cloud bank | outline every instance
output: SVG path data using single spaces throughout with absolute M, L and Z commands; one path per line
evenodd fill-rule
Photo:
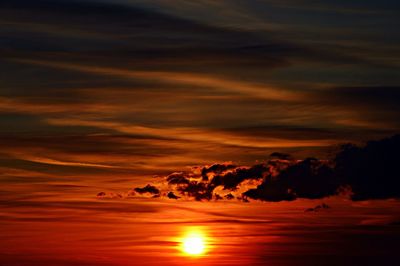
M 276 153 L 271 153 L 271 159 L 263 163 L 250 166 L 237 166 L 231 163 L 215 164 L 209 166 L 197 167 L 187 172 L 176 172 L 161 178 L 164 185 L 171 191 L 163 193 L 153 185 L 148 185 L 143 188 L 136 188 L 135 192 L 143 193 L 148 192 L 153 195 L 161 194 L 171 199 L 187 198 L 200 201 L 205 200 L 238 199 L 243 201 L 256 200 L 275 202 L 284 201 L 291 201 L 299 198 L 308 199 L 319 199 L 339 194 L 346 190 L 352 200 L 385 199 L 400 197 L 398 172 L 400 143 L 400 134 L 395 136 L 377 141 L 371 141 L 362 147 L 351 144 L 341 145 L 340 150 L 333 160 L 321 160 L 314 158 L 309 158 L 302 160 L 294 160 L 288 154 Z

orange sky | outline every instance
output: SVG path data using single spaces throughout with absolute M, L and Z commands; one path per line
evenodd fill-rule
M 399 239 L 399 201 L 394 200 L 397 174 L 399 137 L 373 142 L 369 147 L 350 150 L 347 162 L 355 163 L 360 168 L 355 177 L 338 179 L 333 160 L 340 150 L 340 145 L 348 142 L 364 145 L 366 141 L 393 136 L 400 131 L 400 54 L 398 1 L 323 1 L 265 0 L 261 1 L 103 0 L 1 0 L 0 10 L 0 265 L 15 266 L 48 265 L 344 265 L 353 259 L 375 263 L 385 256 L 398 260 L 394 250 Z M 202 231 L 206 237 L 206 253 L 195 258 L 182 254 L 179 241 L 190 228 Z M 358 165 L 353 151 L 373 160 Z M 159 193 L 146 193 L 146 184 L 151 189 L 159 189 Z M 311 209 L 323 203 L 327 203 L 331 208 Z M 235 179 L 231 188 L 226 187 L 228 178 Z M 178 176 L 178 181 L 170 182 L 171 173 Z M 367 182 L 360 182 L 358 174 L 366 176 Z M 326 182 L 319 182 L 321 175 L 326 175 Z M 253 189 L 253 197 L 243 194 Z
M 63 200 L 50 195 L 44 195 L 34 200 L 30 199 L 20 200 L 14 204 L 13 208 L 3 208 L 1 226 L 2 241 L 0 245 L 2 260 L 5 265 L 38 265 L 69 265 L 73 264 L 86 265 L 159 265 L 160 261 L 165 265 L 264 265 L 268 263 L 275 265 L 307 265 L 315 260 L 316 254 L 339 263 L 342 258 L 336 254 L 351 256 L 368 249 L 368 256 L 363 260 L 374 259 L 381 252 L 377 243 L 361 244 L 360 239 L 372 236 L 380 231 L 379 241 L 398 241 L 399 227 L 387 227 L 398 218 L 399 202 L 378 202 L 352 203 L 347 200 L 336 198 L 325 200 L 332 208 L 318 213 L 305 213 L 304 209 L 316 205 L 315 201 L 305 200 L 287 203 L 256 203 L 248 205 L 241 203 L 195 203 L 191 202 L 167 203 L 163 200 L 113 200 L 99 201 L 85 197 L 71 198 L 72 192 L 65 195 Z M 207 237 L 206 244 L 207 250 L 205 254 L 195 258 L 185 255 L 179 247 L 181 238 L 190 230 L 200 231 Z M 394 246 L 383 252 L 390 255 Z

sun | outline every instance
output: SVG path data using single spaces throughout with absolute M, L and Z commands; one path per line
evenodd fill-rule
M 196 256 L 203 254 L 205 251 L 205 243 L 204 238 L 200 233 L 194 232 L 192 232 L 182 239 L 182 250 L 185 254 L 189 255 Z

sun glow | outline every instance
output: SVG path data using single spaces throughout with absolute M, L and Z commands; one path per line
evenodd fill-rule
M 194 231 L 193 232 L 189 232 L 182 240 L 181 246 L 183 253 L 188 254 L 186 255 L 197 256 L 203 254 L 205 251 L 205 238 L 200 232 Z

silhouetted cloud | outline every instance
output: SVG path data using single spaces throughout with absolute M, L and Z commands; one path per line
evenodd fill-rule
M 263 178 L 264 173 L 266 173 L 268 169 L 264 164 L 260 164 L 249 167 L 251 168 L 238 167 L 232 171 L 222 175 L 216 175 L 210 182 L 210 186 L 213 187 L 222 186 L 226 189 L 231 190 L 236 190 L 238 185 L 244 181 L 250 179 L 256 180 Z
M 289 154 L 273 153 L 273 157 L 277 157 L 281 159 L 273 159 L 261 164 L 257 164 L 250 167 L 238 166 L 228 163 L 202 167 L 200 175 L 193 172 L 175 172 L 165 177 L 168 185 L 174 187 L 179 194 L 199 201 L 204 200 L 238 199 L 246 202 L 250 199 L 275 202 L 295 200 L 299 198 L 310 199 L 319 199 L 339 194 L 348 189 L 353 200 L 398 198 L 400 194 L 398 188 L 400 183 L 397 177 L 397 166 L 400 162 L 398 152 L 400 148 L 400 134 L 391 138 L 368 142 L 365 147 L 359 147 L 352 144 L 343 145 L 333 161 L 309 158 L 302 160 L 293 160 Z M 254 187 L 247 190 L 240 194 L 233 195 L 236 190 L 246 186 L 246 181 L 252 181 Z M 136 192 L 145 191 L 154 194 L 160 194 L 156 187 L 148 185 Z M 175 199 L 180 198 L 170 191 L 166 197 Z M 328 206 L 322 205 L 312 210 L 314 211 Z M 254 186 L 254 182 L 259 182 L 258 185 Z M 218 193 L 214 193 L 218 187 Z
M 175 172 L 177 173 L 173 173 L 167 176 L 167 180 L 168 184 L 189 184 L 190 182 L 188 178 L 187 177 L 184 172 Z
M 317 212 L 324 209 L 328 209 L 332 208 L 328 205 L 324 203 L 323 203 L 321 204 L 320 204 L 314 207 L 305 209 L 304 212 Z
M 292 159 L 291 155 L 286 153 L 276 152 L 274 152 L 270 154 L 270 157 L 272 157 L 283 160 L 287 160 Z
M 218 194 L 215 193 L 214 196 L 215 200 L 221 200 L 224 198 Z
M 167 197 L 171 199 L 178 199 L 181 197 L 176 196 L 173 192 L 168 192 Z
M 254 189 L 251 189 L 243 193 L 243 197 L 247 198 L 265 201 L 269 201 L 274 202 L 295 200 L 297 198 L 293 194 L 284 184 L 277 182 L 269 182 L 269 185 L 265 182 Z
M 226 171 L 229 170 L 236 168 L 236 166 L 232 164 L 226 163 L 224 164 L 214 164 L 210 166 L 203 167 L 202 172 L 201 170 L 202 179 L 206 181 L 210 179 L 209 178 L 208 174 L 211 173 L 212 173 L 212 177 L 213 176 L 220 174 L 221 174 Z
M 268 1 L 264 3 L 236 5 L 223 1 L 238 16 L 246 5 L 247 14 L 259 26 L 236 27 L 234 21 L 215 23 L 216 16 L 196 16 L 199 6 L 213 12 L 212 5 L 196 4 L 195 13 L 168 12 L 159 6 L 173 6 L 177 3 L 156 5 L 152 8 L 134 1 L 5 0 L 0 2 L 1 31 L 0 53 L 3 59 L 0 65 L 3 84 L 0 99 L 0 117 L 2 129 L 0 165 L 11 179 L 27 181 L 31 175 L 46 181 L 56 176 L 95 176 L 99 178 L 118 176 L 126 180 L 134 170 L 137 175 L 158 171 L 164 176 L 163 184 L 177 196 L 185 196 L 200 200 L 217 199 L 231 193 L 238 199 L 243 192 L 246 198 L 278 201 L 299 198 L 319 198 L 332 195 L 342 186 L 352 186 L 353 199 L 397 197 L 394 169 L 385 165 L 393 160 L 374 158 L 371 143 L 365 148 L 347 147 L 336 161 L 337 167 L 320 160 L 297 161 L 293 159 L 319 155 L 332 144 L 396 132 L 399 128 L 399 99 L 398 51 L 394 48 L 382 54 L 387 47 L 397 47 L 398 39 L 383 40 L 381 46 L 373 45 L 374 37 L 354 36 L 359 29 L 354 23 L 354 14 L 371 14 L 352 5 L 350 9 L 335 5 L 334 12 L 350 14 L 345 21 L 354 26 L 348 31 L 342 31 L 342 23 L 318 16 L 318 20 L 333 29 L 316 30 L 308 21 L 295 29 L 286 26 L 295 26 L 309 8 L 290 2 Z M 390 12 L 378 20 L 374 33 L 390 30 L 396 16 Z M 131 191 L 164 196 L 158 183 Z M 166 176 L 175 169 L 182 169 L 189 163 L 207 164 L 197 172 L 175 172 Z M 263 16 L 282 4 L 290 15 Z M 320 2 L 310 10 L 324 13 L 333 6 Z M 329 34 L 332 40 L 309 40 L 316 32 Z M 274 159 L 252 166 L 247 164 L 268 154 Z M 349 157 L 357 168 L 353 169 L 340 160 L 340 156 Z M 269 19 L 277 19 L 278 27 L 269 28 Z M 231 160 L 244 164 L 210 163 Z M 376 153 L 384 154 L 378 147 Z
M 312 199 L 321 198 L 335 194 L 340 185 L 335 178 L 332 168 L 330 167 L 324 162 L 314 158 L 309 158 L 293 164 L 280 172 L 276 177 L 268 176 L 256 189 L 252 189 L 244 193 L 243 195 L 250 198 L 270 201 L 293 200 L 297 198 L 307 198 Z
M 400 198 L 400 180 L 399 176 L 400 154 L 400 134 L 395 136 L 381 140 L 368 142 L 366 146 L 360 147 L 350 144 L 343 145 L 341 151 L 336 155 L 335 162 L 335 172 L 342 183 L 351 187 L 353 200 L 379 199 L 396 198 Z
M 212 199 L 212 194 L 213 188 L 210 188 L 207 183 L 199 182 L 195 181 L 191 181 L 189 184 L 182 186 L 178 186 L 177 189 L 182 195 L 185 195 L 189 197 L 199 201 L 204 200 L 208 200 Z
M 242 195 L 250 198 L 270 201 L 293 200 L 297 198 L 305 198 L 314 199 L 321 198 L 337 194 L 339 188 L 346 186 L 351 187 L 352 197 L 353 200 L 398 198 L 400 195 L 398 188 L 400 184 L 397 166 L 400 162 L 399 156 L 400 144 L 400 134 L 393 137 L 377 141 L 369 141 L 365 147 L 359 147 L 352 144 L 343 145 L 341 150 L 336 156 L 334 162 L 335 164 L 334 169 L 326 163 L 313 158 L 310 158 L 292 165 L 280 172 L 276 178 L 268 177 L 255 189 L 250 189 Z
M 148 193 L 153 194 L 155 195 L 160 194 L 160 190 L 156 187 L 152 185 L 148 184 L 146 186 L 141 188 L 139 187 L 134 189 L 134 191 L 140 194 Z
M 101 197 L 99 198 L 106 196 L 106 193 L 104 192 L 99 192 L 97 195 L 97 197 Z
M 102 199 L 122 199 L 124 196 L 119 193 L 107 192 L 109 193 L 104 192 L 100 192 L 97 194 L 97 198 Z M 132 196 L 132 192 L 131 191 L 130 196 Z
M 233 195 L 230 193 L 226 195 L 225 194 L 225 198 L 229 200 L 236 198 L 233 196 L 235 195 Z

